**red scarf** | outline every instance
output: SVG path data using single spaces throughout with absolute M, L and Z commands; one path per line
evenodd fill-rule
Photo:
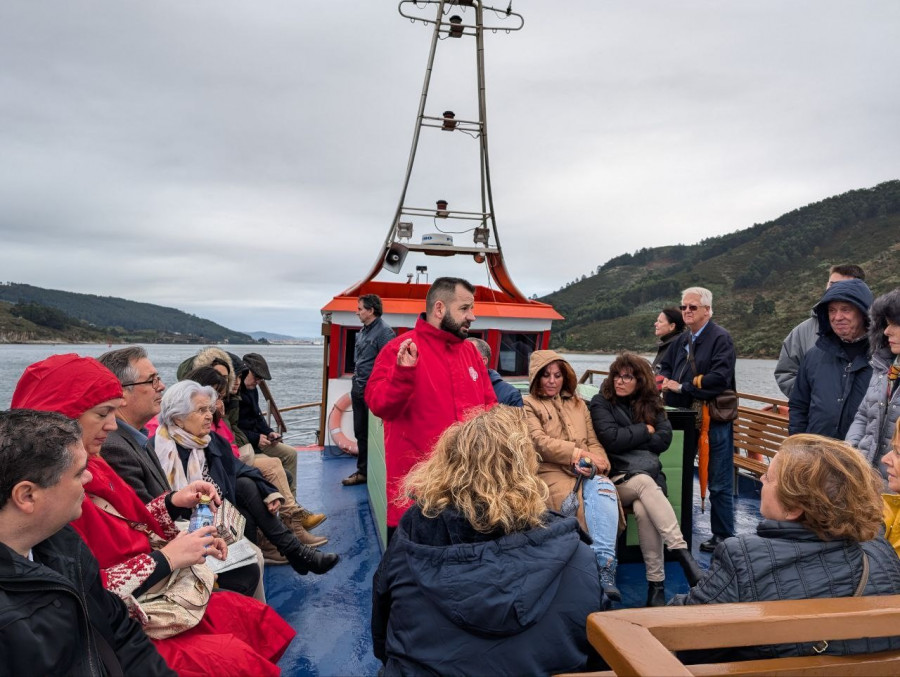
M 138 555 L 151 553 L 151 548 L 147 535 L 131 527 L 126 521 L 107 513 L 97 507 L 87 495 L 82 504 L 82 516 L 71 523 L 81 536 L 99 562 L 101 568 L 110 568 Z M 95 455 L 88 460 L 88 469 L 93 477 L 85 487 L 86 494 L 92 494 L 106 500 L 126 519 L 144 524 L 162 537 L 164 531 L 131 487 L 127 485 L 101 457 Z

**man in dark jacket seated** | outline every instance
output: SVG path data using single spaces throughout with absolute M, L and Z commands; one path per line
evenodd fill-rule
M 85 483 L 91 478 L 86 469 L 87 455 L 81 441 L 81 431 L 77 422 L 55 413 L 17 410 L 0 413 L 0 657 L 0 675 L 173 675 L 138 623 L 130 618 L 124 603 L 114 594 L 104 590 L 95 558 L 68 522 L 80 516 Z
M 472 337 L 467 339 L 475 345 L 478 350 L 487 369 L 498 403 L 512 406 L 523 407 L 523 399 L 520 391 L 512 385 L 504 380 L 501 375 L 497 371 L 490 368 L 490 361 L 492 357 L 492 352 L 488 343 L 481 339 Z

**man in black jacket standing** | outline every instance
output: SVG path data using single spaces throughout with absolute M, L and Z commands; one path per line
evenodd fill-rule
M 85 484 L 90 478 L 79 424 L 57 413 L 15 410 L 0 413 L 0 650 L 2 675 L 44 674 L 105 676 L 138 675 L 174 675 L 137 622 L 129 618 L 124 602 L 103 587 L 97 562 L 68 522 L 80 516 Z
M 374 294 L 367 294 L 359 297 L 357 315 L 363 326 L 356 336 L 354 351 L 354 371 L 351 390 L 354 430 L 358 448 L 357 471 L 342 481 L 343 486 L 349 486 L 366 483 L 367 479 L 368 437 L 368 426 L 369 410 L 364 397 L 366 384 L 380 350 L 395 337 L 395 333 L 382 318 L 383 306 L 380 297 Z
M 665 377 L 661 385 L 666 405 L 676 407 L 693 407 L 695 400 L 708 402 L 726 390 L 735 390 L 736 354 L 731 336 L 725 329 L 712 322 L 712 293 L 703 287 L 691 287 L 682 292 L 681 312 L 688 330 L 672 343 L 661 363 L 661 375 Z M 709 474 L 711 538 L 700 545 L 702 551 L 711 552 L 726 538 L 734 535 L 733 489 L 733 423 L 711 421 L 709 428 Z

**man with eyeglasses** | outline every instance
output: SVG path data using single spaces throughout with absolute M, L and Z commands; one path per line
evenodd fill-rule
M 727 389 L 736 390 L 735 377 L 736 356 L 732 338 L 726 330 L 712 321 L 712 292 L 699 286 L 683 290 L 680 309 L 688 330 L 674 341 L 660 364 L 660 374 L 664 377 L 661 386 L 667 406 L 690 408 L 697 402 L 710 401 Z M 709 477 L 711 538 L 700 545 L 701 551 L 712 552 L 724 539 L 734 535 L 733 490 L 733 423 L 711 421 L 709 427 Z
M 147 502 L 171 490 L 165 474 L 156 455 L 146 447 L 148 439 L 145 426 L 160 410 L 160 404 L 165 386 L 145 350 L 138 345 L 104 353 L 98 358 L 122 383 L 124 404 L 116 411 L 117 429 L 110 433 L 101 448 L 101 455 L 125 482 L 133 487 L 143 501 Z

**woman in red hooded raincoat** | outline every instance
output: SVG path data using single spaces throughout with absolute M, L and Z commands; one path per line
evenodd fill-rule
M 86 484 L 81 517 L 72 522 L 100 564 L 104 586 L 121 597 L 140 621 L 142 613 L 136 598 L 177 569 L 202 562 L 205 555 L 225 554 L 225 545 L 205 529 L 189 534 L 179 534 L 172 517 L 183 515 L 198 502 L 201 491 L 215 493 L 214 486 L 201 480 L 180 491 L 165 494 L 145 504 L 98 454 L 109 432 L 116 428 L 115 413 L 122 402 L 122 387 L 117 378 L 96 360 L 71 354 L 53 356 L 28 367 L 18 382 L 11 407 L 57 412 L 79 421 L 82 427 L 82 439 L 89 456 L 87 468 L 93 478 Z M 195 627 L 168 638 L 152 640 L 169 666 L 181 675 L 280 675 L 276 663 L 296 633 L 273 609 L 253 599 L 225 591 L 213 592 L 203 617 Z M 111 515 L 110 507 L 125 519 Z

